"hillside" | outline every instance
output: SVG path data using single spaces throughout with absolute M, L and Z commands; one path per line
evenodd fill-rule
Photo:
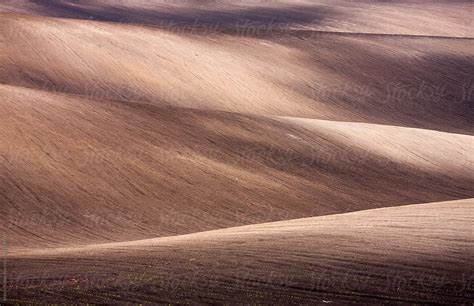
M 81 302 L 88 303 L 143 302 L 190 303 L 194 302 L 321 303 L 464 303 L 473 299 L 471 287 L 473 246 L 472 221 L 474 190 L 474 42 L 472 16 L 474 5 L 469 1 L 224 1 L 20 0 L 0 2 L 0 229 L 3 233 L 7 302 Z

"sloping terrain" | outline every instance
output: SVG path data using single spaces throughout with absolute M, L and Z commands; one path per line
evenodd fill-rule
M 455 37 L 474 37 L 472 18 L 474 4 L 470 0 L 450 1 L 446 0 L 394 1 L 377 1 L 373 0 L 361 1 L 343 0 L 251 1 L 247 0 L 239 1 L 220 0 L 214 1 L 188 0 L 169 1 L 157 0 L 137 0 L 133 1 L 119 0 L 47 0 L 5 0 L 0 5 L 0 11 L 47 16 L 137 24 L 144 24 L 167 28 L 189 29 L 193 31 L 228 31 L 241 35 L 248 35 L 292 29 L 307 29 L 320 31 L 401 35 L 419 35 Z
M 133 302 L 178 302 L 187 303 L 199 300 L 203 302 L 275 302 L 289 304 L 359 301 L 374 303 L 387 302 L 407 302 L 456 303 L 469 302 L 474 296 L 470 283 L 474 267 L 471 260 L 474 253 L 472 240 L 474 213 L 474 200 L 422 204 L 329 216 L 261 224 L 174 237 L 124 243 L 120 243 L 19 254 L 10 263 L 11 268 L 28 269 L 28 273 L 19 273 L 11 286 L 13 296 L 38 298 L 36 288 L 41 287 L 40 299 L 47 301 L 108 303 L 112 301 Z
M 387 206 L 473 197 L 474 146 L 471 136 L 415 129 L 304 119 L 269 117 L 220 112 L 158 107 L 151 105 L 91 100 L 4 85 L 0 90 L 4 99 L 2 105 L 2 138 L 5 145 L 3 150 L 1 195 L 9 210 L 12 246 L 64 243 L 86 243 L 148 238 L 165 235 L 181 234 L 232 226 L 345 212 Z M 433 151 L 433 146 L 442 142 L 444 147 Z
M 473 134 L 471 119 L 474 115 L 472 102 L 474 40 L 458 39 L 361 36 L 330 34 L 312 36 L 284 35 L 271 35 L 265 38 L 237 37 L 230 35 L 176 34 L 171 31 L 119 24 L 110 24 L 72 20 L 23 17 L 7 15 L 0 20 L 5 43 L 0 46 L 0 82 L 11 85 L 41 89 L 103 99 L 210 110 L 217 110 L 264 115 L 276 115 L 374 123 L 425 128 L 460 133 Z
M 474 194 L 474 41 L 470 1 L 240 1 L 217 1 L 21 0 L 0 2 L 0 227 L 5 237 L 7 291 L 8 301 L 39 302 L 245 302 L 292 303 L 367 302 L 458 303 L 472 300 L 473 202 Z

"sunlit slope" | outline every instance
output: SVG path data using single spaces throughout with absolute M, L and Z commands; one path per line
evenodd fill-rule
M 269 35 L 259 38 L 207 33 L 192 34 L 121 24 L 111 24 L 89 21 L 3 15 L 0 22 L 3 36 L 0 48 L 0 83 L 75 94 L 97 99 L 107 99 L 134 102 L 147 102 L 155 105 L 227 111 L 263 115 L 274 115 L 372 123 L 424 128 L 472 135 L 474 114 L 471 106 L 473 79 L 474 40 L 435 38 L 413 38 L 326 34 L 305 32 L 288 35 Z
M 388 206 L 474 197 L 472 176 L 474 149 L 472 136 L 414 129 L 310 120 L 248 115 L 222 112 L 160 107 L 144 104 L 91 100 L 19 87 L 1 86 L 1 174 L 0 195 L 9 220 L 8 236 L 12 247 L 121 241 L 187 233 L 248 224 L 353 211 Z M 443 144 L 435 150 L 434 144 Z
M 320 303 L 467 303 L 473 300 L 472 286 L 474 169 L 474 51 L 472 1 L 262 1 L 56 0 L 34 1 L 1 1 L 0 6 L 0 230 L 6 239 L 8 302 L 74 302 L 115 304 L 119 302 L 315 304 Z
M 218 228 L 367 209 L 384 206 L 467 198 L 472 197 L 473 137 L 471 92 L 473 44 L 471 40 L 438 38 L 413 38 L 292 32 L 287 35 L 265 35 L 261 37 L 204 32 L 190 33 L 123 24 L 3 14 L 1 19 L 0 74 L 2 105 L 2 199 L 6 204 L 14 246 L 47 245 L 119 241 L 188 233 Z M 45 231 L 34 232 L 38 224 L 44 224 Z M 32 216 L 21 216 L 27 210 Z
M 44 251 L 30 251 L 9 260 L 9 266 L 19 274 L 28 269 L 28 274 L 21 278 L 22 285 L 17 289 L 13 274 L 10 284 L 12 299 L 19 298 L 24 301 L 39 299 L 43 301 L 63 301 L 107 303 L 116 302 L 253 302 L 275 302 L 287 304 L 345 302 L 379 303 L 385 301 L 404 303 L 466 303 L 473 299 L 473 293 L 468 284 L 472 273 L 474 200 L 423 204 L 373 210 L 337 215 L 247 226 L 181 236 L 123 243 Z

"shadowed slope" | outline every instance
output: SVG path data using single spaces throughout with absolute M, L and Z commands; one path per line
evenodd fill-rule
M 2 137 L 0 194 L 9 218 L 9 237 L 11 246 L 71 244 L 129 240 L 188 233 L 246 224 L 338 213 L 394 205 L 474 197 L 472 187 L 474 137 L 423 130 L 344 123 L 265 117 L 222 112 L 158 107 L 144 104 L 91 100 L 11 86 L 1 86 Z M 442 143 L 444 148 L 433 150 L 433 144 Z
M 75 94 L 93 98 L 102 98 L 132 102 L 146 102 L 161 106 L 172 106 L 208 110 L 218 110 L 263 115 L 291 116 L 346 121 L 353 121 L 426 128 L 451 132 L 472 134 L 474 114 L 472 103 L 474 95 L 472 74 L 474 53 L 474 40 L 453 40 L 426 38 L 354 37 L 328 34 L 314 37 L 284 36 L 278 35 L 260 39 L 244 37 L 238 39 L 227 35 L 204 35 L 180 34 L 143 27 L 58 19 L 7 16 L 0 21 L 5 43 L 0 46 L 0 82 L 9 84 Z
M 8 254 L 7 287 L 10 301 L 115 303 L 121 302 L 230 302 L 286 304 L 345 302 L 463 303 L 472 300 L 473 211 L 474 185 L 474 78 L 474 44 L 469 1 L 242 1 L 238 5 L 229 1 L 21 0 L 0 2 L 0 231 L 5 234 Z
M 422 204 L 337 215 L 247 226 L 181 236 L 123 243 L 44 251 L 32 251 L 14 255 L 9 261 L 16 274 L 8 285 L 13 301 L 17 296 L 26 302 L 30 296 L 43 301 L 64 301 L 108 303 L 120 301 L 135 302 L 272 302 L 298 304 L 328 301 L 337 302 L 350 301 L 378 303 L 382 300 L 394 302 L 468 303 L 473 297 L 472 288 L 469 284 L 474 268 L 470 259 L 474 255 L 473 226 L 474 200 Z M 40 282 L 42 291 L 36 291 Z
M 133 1 L 113 0 L 83 0 L 79 1 L 65 0 L 15 0 L 0 4 L 0 12 L 13 12 L 36 15 L 85 19 L 129 23 L 147 24 L 169 28 L 199 28 L 212 31 L 230 30 L 240 34 L 251 35 L 252 31 L 240 31 L 235 29 L 257 29 L 267 31 L 296 28 L 337 32 L 401 34 L 461 37 L 473 37 L 471 16 L 474 9 L 474 5 L 469 1 L 409 1 L 316 1 L 166 1 L 137 0 Z

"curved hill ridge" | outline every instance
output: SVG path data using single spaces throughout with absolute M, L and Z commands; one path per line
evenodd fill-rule
M 465 282 L 474 268 L 471 262 L 474 201 L 469 200 L 401 206 L 337 215 L 252 225 L 174 237 L 64 249 L 26 252 L 18 256 L 9 264 L 31 267 L 31 280 L 24 279 L 31 286 L 35 286 L 34 278 L 44 270 L 49 271 L 49 280 L 43 280 L 42 300 L 71 301 L 93 300 L 98 303 L 113 301 L 131 302 L 140 301 L 156 302 L 179 301 L 227 302 L 274 301 L 295 304 L 299 303 L 360 301 L 376 303 L 382 300 L 406 303 L 410 302 L 457 303 L 467 302 L 474 294 Z M 91 275 L 96 275 L 97 283 L 87 283 Z M 21 294 L 28 296 L 28 285 Z M 68 262 L 65 266 L 55 265 L 61 262 Z M 121 264 L 124 259 L 128 265 Z
M 131 103 L 91 100 L 60 94 L 9 86 L 0 86 L 4 145 L 2 151 L 2 200 L 8 202 L 6 214 L 9 219 L 11 246 L 78 244 L 130 240 L 189 233 L 234 226 L 368 209 L 386 206 L 474 197 L 472 189 L 473 137 L 425 130 L 303 119 L 287 119 L 222 112 L 160 107 Z M 435 143 L 443 143 L 443 148 L 432 150 Z
M 373 303 L 467 303 L 473 300 L 472 285 L 474 169 L 474 42 L 471 1 L 338 1 L 226 1 L 21 0 L 0 2 L 0 229 L 6 237 L 7 269 L 7 303 L 210 303 L 320 304 Z
M 233 35 L 183 33 L 129 25 L 52 18 L 3 15 L 0 26 L 7 42 L 0 46 L 0 83 L 79 95 L 94 99 L 106 99 L 133 102 L 144 102 L 161 106 L 181 107 L 206 110 L 218 110 L 252 114 L 288 116 L 344 121 L 351 121 L 423 128 L 473 135 L 473 110 L 470 106 L 474 49 L 474 40 L 447 40 L 433 38 L 425 39 L 328 35 L 306 37 L 274 35 L 266 38 L 240 37 L 236 39 Z

